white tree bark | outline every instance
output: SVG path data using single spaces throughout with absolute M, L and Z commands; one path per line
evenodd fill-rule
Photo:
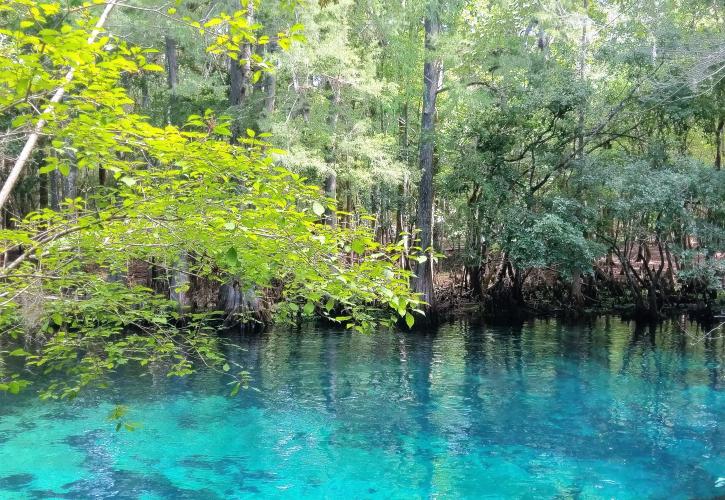
M 25 165 L 30 157 L 43 129 L 47 122 L 46 117 L 52 113 L 55 105 L 61 101 L 65 93 L 66 85 L 72 81 L 74 74 L 75 68 L 70 68 L 65 77 L 65 83 L 58 87 L 51 99 L 48 105 L 43 111 L 40 118 L 26 142 L 0 192 L 0 211 L 4 207 L 23 170 Z M 88 39 L 89 44 L 93 43 L 100 32 L 117 0 L 109 0 L 104 9 Z

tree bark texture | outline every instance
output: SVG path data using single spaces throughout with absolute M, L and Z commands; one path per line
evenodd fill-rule
M 413 288 L 428 305 L 424 308 L 430 318 L 436 310 L 433 284 L 433 261 L 430 249 L 433 239 L 433 219 L 434 197 L 433 186 L 434 166 L 436 97 L 439 88 L 442 69 L 441 59 L 435 54 L 435 43 L 440 31 L 440 23 L 436 6 L 432 6 L 424 22 L 425 30 L 425 47 L 426 57 L 423 73 L 423 107 L 421 115 L 421 125 L 419 159 L 421 174 L 419 193 L 417 221 L 419 245 L 428 257 L 424 262 L 419 262 L 416 268 L 416 277 L 413 282 Z

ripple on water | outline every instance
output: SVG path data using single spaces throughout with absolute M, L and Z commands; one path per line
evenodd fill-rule
M 721 423 L 725 409 L 721 367 L 725 365 L 725 339 L 708 346 L 681 344 L 667 326 L 642 335 L 630 324 L 604 320 L 581 326 L 536 321 L 508 328 L 453 324 L 428 333 L 352 335 L 347 332 L 311 329 L 303 333 L 279 331 L 239 339 L 246 351 L 234 350 L 235 360 L 249 369 L 259 392 L 245 391 L 230 399 L 228 381 L 209 371 L 181 380 L 154 381 L 121 372 L 113 393 L 101 392 L 70 403 L 41 403 L 31 398 L 13 400 L 12 409 L 0 404 L 0 498 L 231 498 L 251 496 L 277 497 L 418 498 L 424 497 L 605 498 L 713 498 L 725 491 L 716 485 L 725 468 Z M 117 432 L 105 416 L 119 402 L 130 407 L 128 418 L 143 425 L 136 432 Z
M 35 475 L 28 473 L 23 473 L 19 474 L 15 474 L 3 477 L 0 477 L 0 490 L 20 491 L 28 487 L 35 479 Z

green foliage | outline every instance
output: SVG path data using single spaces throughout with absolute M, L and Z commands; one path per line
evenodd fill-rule
M 293 320 L 293 306 L 303 303 L 302 313 L 307 317 L 319 312 L 364 333 L 394 320 L 386 309 L 403 316 L 418 303 L 408 290 L 408 272 L 394 265 L 401 251 L 395 244 L 382 247 L 371 238 L 366 228 L 333 229 L 318 222 L 327 201 L 303 177 L 275 164 L 271 155 L 282 153 L 251 129 L 236 145 L 228 143 L 229 122 L 210 111 L 190 116 L 183 127 L 152 125 L 147 118 L 130 110 L 132 101 L 120 83 L 128 75 L 144 75 L 162 68 L 148 62 L 148 52 L 106 35 L 90 46 L 86 42 L 91 21 L 72 16 L 59 28 L 54 20 L 35 14 L 36 6 L 22 1 L 6 0 L 2 5 L 15 14 L 2 25 L 3 42 L 0 53 L 5 77 L 0 85 L 0 107 L 5 115 L 13 117 L 13 133 L 21 136 L 47 102 L 47 92 L 62 84 L 66 67 L 74 67 L 74 78 L 66 87 L 66 99 L 54 109 L 43 132 L 51 138 L 44 146 L 38 175 L 105 170 L 114 181 L 92 187 L 81 197 L 64 199 L 59 210 L 43 208 L 15 221 L 13 228 L 0 231 L 0 251 L 9 256 L 0 272 L 0 321 L 16 339 L 21 331 L 32 355 L 16 349 L 10 353 L 25 358 L 25 369 L 44 375 L 36 384 L 43 397 L 75 397 L 86 385 L 104 386 L 110 373 L 129 362 L 162 367 L 170 377 L 190 374 L 199 360 L 231 377 L 236 389 L 248 385 L 246 372 L 232 373 L 220 352 L 207 314 L 179 316 L 178 306 L 149 288 L 128 286 L 113 279 L 135 261 L 173 271 L 181 255 L 187 255 L 188 275 L 211 282 L 223 282 L 229 274 L 260 290 L 278 288 L 284 300 L 276 309 L 280 320 Z M 231 36 L 245 36 L 243 16 L 216 17 L 230 26 Z M 4 375 L 0 389 L 15 393 L 30 382 Z M 347 251 L 366 256 L 365 260 L 347 259 Z M 229 43 L 218 39 L 211 52 Z M 219 25 L 208 21 L 200 32 Z M 59 13 L 59 3 L 47 8 Z
M 140 424 L 126 420 L 126 416 L 128 412 L 128 407 L 121 405 L 116 405 L 107 416 L 107 420 L 111 422 L 115 422 L 115 429 L 118 433 L 121 429 L 132 432 L 139 428 Z
M 545 213 L 540 215 L 524 215 L 523 220 L 511 226 L 510 242 L 507 247 L 512 261 L 521 268 L 555 268 L 569 276 L 574 271 L 585 272 L 591 271 L 591 263 L 598 257 L 604 253 L 605 248 L 585 238 L 580 225 L 573 224 L 562 219 L 559 215 L 552 213 Z
M 434 250 L 454 258 L 434 263 L 437 270 L 463 265 L 482 281 L 481 295 L 498 283 L 495 262 L 509 262 L 511 275 L 524 276 L 532 269 L 547 268 L 566 280 L 651 247 L 667 252 L 678 272 L 658 282 L 655 298 L 681 289 L 712 290 L 722 286 L 721 254 L 725 237 L 725 179 L 714 167 L 719 126 L 725 118 L 721 8 L 699 2 L 552 2 L 516 3 L 497 1 L 403 2 L 390 0 L 315 2 L 241 2 L 241 10 L 229 12 L 222 3 L 183 2 L 170 6 L 144 0 L 115 7 L 112 30 L 87 43 L 100 3 L 72 7 L 21 0 L 0 0 L 0 155 L 14 159 L 55 89 L 64 85 L 67 96 L 53 108 L 29 168 L 16 188 L 0 233 L 0 341 L 10 362 L 0 371 L 0 389 L 16 393 L 33 381 L 43 395 L 72 397 L 85 386 L 106 384 L 108 373 L 130 362 L 159 366 L 172 376 L 188 374 L 200 358 L 229 378 L 232 394 L 249 385 L 249 373 L 223 359 L 210 324 L 207 296 L 196 313 L 166 296 L 210 291 L 230 282 L 264 300 L 279 323 L 322 317 L 363 333 L 392 323 L 412 324 L 419 300 L 409 292 L 410 268 L 428 259 L 416 245 L 418 161 L 424 47 L 422 18 L 436 5 L 443 29 L 427 53 L 443 60 L 443 84 L 436 94 Z M 241 69 L 246 82 L 243 103 L 232 106 L 232 68 Z M 153 268 L 154 279 L 134 288 L 133 266 Z M 652 280 L 641 267 L 631 286 L 639 293 Z M 167 83 L 172 54 L 178 65 L 178 84 Z M 42 382 L 25 375 L 43 369 Z

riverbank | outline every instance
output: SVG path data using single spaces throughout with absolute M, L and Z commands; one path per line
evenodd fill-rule
M 629 293 L 616 288 L 617 295 L 608 289 L 602 289 L 595 297 L 585 296 L 583 302 L 575 303 L 569 295 L 567 287 L 551 278 L 543 284 L 534 280 L 526 281 L 522 284 L 520 293 L 516 294 L 509 290 L 497 296 L 487 293 L 477 297 L 473 290 L 458 276 L 453 273 L 440 273 L 436 279 L 435 288 L 437 315 L 441 320 L 451 317 L 481 317 L 506 319 L 548 317 L 581 318 L 611 315 L 629 319 L 655 322 L 685 315 L 689 318 L 708 324 L 716 321 L 725 311 L 725 293 L 720 290 L 719 294 L 709 291 L 695 296 L 683 293 L 659 299 L 662 303 L 654 313 L 646 308 L 641 308 Z

